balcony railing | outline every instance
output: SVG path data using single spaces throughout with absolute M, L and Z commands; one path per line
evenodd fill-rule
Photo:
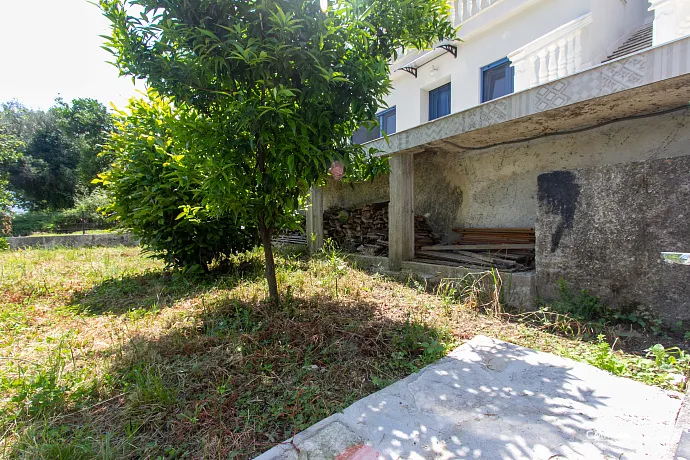
M 458 25 L 464 22 L 481 11 L 502 0 L 453 0 L 453 8 L 455 12 L 455 21 Z
M 654 11 L 655 16 L 654 20 L 653 47 L 676 39 L 690 35 L 690 1 L 686 0 L 649 0 L 650 6 L 649 10 Z
M 589 66 L 583 43 L 586 39 L 586 30 L 593 21 L 589 13 L 562 26 L 530 43 L 508 55 L 515 70 L 515 91 L 518 91 L 571 75 Z

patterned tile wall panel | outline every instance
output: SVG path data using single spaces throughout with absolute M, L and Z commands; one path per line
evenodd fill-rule
M 637 54 L 603 64 L 582 72 L 447 116 L 393 135 L 389 137 L 390 145 L 381 139 L 368 144 L 388 154 L 399 151 L 421 146 L 427 143 L 537 113 L 596 98 L 682 75 L 690 72 L 690 36 Z

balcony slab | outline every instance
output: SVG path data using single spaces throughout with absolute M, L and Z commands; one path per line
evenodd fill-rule
M 380 138 L 365 145 L 378 149 L 383 156 L 401 152 L 448 151 L 482 149 L 501 143 L 528 140 L 536 137 L 591 127 L 607 122 L 634 116 L 661 112 L 686 106 L 690 100 L 690 38 L 684 38 L 673 42 L 612 61 L 564 78 L 519 92 L 415 127 L 389 136 L 389 143 Z

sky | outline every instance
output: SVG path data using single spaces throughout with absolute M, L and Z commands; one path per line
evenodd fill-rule
M 52 106 L 55 98 L 60 96 L 67 101 L 80 97 L 97 99 L 109 107 L 112 101 L 118 108 L 124 108 L 126 101 L 145 87 L 140 80 L 134 86 L 130 77 L 120 77 L 117 68 L 105 62 L 113 57 L 100 47 L 104 41 L 99 35 L 108 34 L 108 21 L 101 14 L 99 8 L 85 0 L 0 0 L 0 102 L 16 99 L 30 108 L 44 110 Z

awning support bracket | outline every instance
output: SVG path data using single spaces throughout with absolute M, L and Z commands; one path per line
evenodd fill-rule
M 444 45 L 440 45 L 436 48 L 440 48 L 453 55 L 454 58 L 457 58 L 457 46 L 449 44 L 442 44 Z
M 402 70 L 412 75 L 416 78 L 417 78 L 418 74 L 417 68 L 409 66 L 405 66 L 407 67 L 402 67 L 399 69 L 397 70 Z

